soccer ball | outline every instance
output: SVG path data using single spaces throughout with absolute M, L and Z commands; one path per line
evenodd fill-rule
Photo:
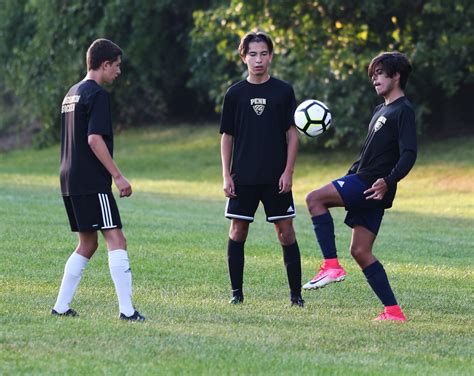
M 297 108 L 294 114 L 294 119 L 296 127 L 300 132 L 308 136 L 313 137 L 320 135 L 330 127 L 331 123 L 331 113 L 328 107 L 322 102 L 314 99 L 310 99 L 302 102 Z

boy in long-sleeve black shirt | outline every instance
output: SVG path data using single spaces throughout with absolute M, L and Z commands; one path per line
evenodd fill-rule
M 406 317 L 397 303 L 383 266 L 373 255 L 372 248 L 382 220 L 385 209 L 390 208 L 396 193 L 397 183 L 406 176 L 415 163 L 417 152 L 415 114 L 411 104 L 404 95 L 404 90 L 411 68 L 409 61 L 403 54 L 396 52 L 385 52 L 374 58 L 369 65 L 368 73 L 378 95 L 384 97 L 385 102 L 375 108 L 366 139 L 362 147 L 359 157 L 349 170 L 347 175 L 308 194 L 306 201 L 313 223 L 317 239 L 324 257 L 324 262 L 319 272 L 313 279 L 303 286 L 304 289 L 318 289 L 330 283 L 344 280 L 346 273 L 338 261 L 335 241 L 333 220 L 328 209 L 332 207 L 345 207 L 347 211 L 345 223 L 352 228 L 351 254 L 362 269 L 370 286 L 386 308 L 375 320 L 387 320 L 406 321 Z

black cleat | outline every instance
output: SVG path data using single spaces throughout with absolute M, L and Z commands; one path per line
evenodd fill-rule
M 291 297 L 291 306 L 297 306 L 303 308 L 305 303 L 301 296 L 294 296 L 296 297 Z
M 233 296 L 231 300 L 230 299 L 229 304 L 235 305 L 242 304 L 244 300 L 244 297 L 241 295 L 235 295 L 237 296 Z
M 120 320 L 133 321 L 145 321 L 145 317 L 140 314 L 136 309 L 132 316 L 127 316 L 121 312 L 119 318 Z
M 72 309 L 68 309 L 66 312 L 62 313 L 57 312 L 55 309 L 52 309 L 51 311 L 51 315 L 56 316 L 65 317 L 63 316 L 77 317 L 80 315 L 75 311 Z

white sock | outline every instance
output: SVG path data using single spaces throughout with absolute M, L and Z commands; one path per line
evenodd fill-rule
M 75 252 L 73 252 L 65 264 L 64 273 L 61 285 L 55 305 L 54 310 L 59 313 L 65 313 L 70 308 L 69 306 L 74 296 L 80 281 L 84 269 L 89 261 L 89 259 Z
M 127 251 L 122 249 L 116 249 L 118 250 L 109 251 L 108 253 L 109 267 L 112 279 L 114 283 L 119 303 L 119 308 L 120 312 L 127 316 L 132 316 L 135 310 L 132 304 L 132 278 Z

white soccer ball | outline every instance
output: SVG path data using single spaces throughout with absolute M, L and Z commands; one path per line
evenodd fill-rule
M 310 99 L 302 102 L 295 111 L 294 115 L 294 119 L 296 127 L 300 132 L 308 136 L 313 137 L 317 136 L 325 132 L 331 126 L 331 113 L 328 107 L 322 102 L 314 99 Z

